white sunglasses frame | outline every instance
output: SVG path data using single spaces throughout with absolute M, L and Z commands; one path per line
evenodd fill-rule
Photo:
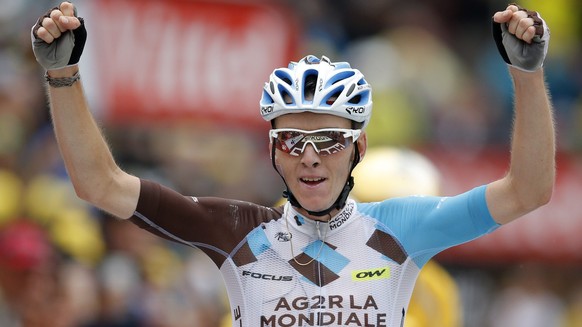
M 274 146 L 274 140 L 277 139 L 278 134 L 282 132 L 296 132 L 304 134 L 314 134 L 320 132 L 338 132 L 343 133 L 344 138 L 352 137 L 352 144 L 356 142 L 362 133 L 361 129 L 332 128 L 326 128 L 314 130 L 306 130 L 291 128 L 279 128 L 277 129 L 271 129 L 269 132 L 270 143 Z M 325 153 L 318 148 L 314 142 L 310 140 L 311 141 L 305 141 L 299 153 L 293 152 L 295 151 L 289 152 L 282 151 L 292 156 L 298 156 L 304 152 L 306 147 L 309 142 L 316 152 L 324 156 L 331 155 L 341 151 L 346 148 L 341 148 L 334 152 L 330 152 L 327 148 Z

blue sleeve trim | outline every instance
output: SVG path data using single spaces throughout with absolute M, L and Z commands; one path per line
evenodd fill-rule
M 501 226 L 501 224 L 497 223 L 491 214 L 487 205 L 485 192 L 486 194 L 487 185 L 483 185 L 474 189 L 470 194 L 470 202 L 469 209 L 474 208 L 470 212 L 474 218 L 474 222 L 476 226 L 477 230 L 484 230 L 486 235 L 487 234 L 492 232 Z M 483 217 L 480 219 L 478 218 Z

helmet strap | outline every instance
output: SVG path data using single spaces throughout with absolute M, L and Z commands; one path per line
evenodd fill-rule
M 344 207 L 350 192 L 354 186 L 354 178 L 351 176 L 354 169 L 359 162 L 360 158 L 358 143 L 356 141 L 354 145 L 355 150 L 354 159 L 352 163 L 348 177 L 340 194 L 333 204 L 328 208 L 321 211 L 311 211 L 304 208 L 289 189 L 285 179 L 277 168 L 275 162 L 275 153 L 276 151 L 274 146 L 272 147 L 271 160 L 274 168 L 282 179 L 286 188 L 283 192 L 282 196 L 288 199 L 292 206 L 303 209 L 310 215 L 319 217 L 327 215 L 335 209 L 340 210 Z

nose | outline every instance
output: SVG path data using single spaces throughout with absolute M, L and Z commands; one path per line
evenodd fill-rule
M 321 159 L 318 153 L 313 144 L 307 143 L 309 144 L 306 144 L 304 149 L 301 155 L 301 163 L 304 165 L 308 167 L 316 167 L 321 163 Z

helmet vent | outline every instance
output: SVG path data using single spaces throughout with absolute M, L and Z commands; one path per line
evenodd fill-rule
M 350 78 L 355 75 L 355 72 L 353 71 L 343 71 L 336 74 L 332 77 L 330 78 L 326 84 L 326 87 L 328 87 L 337 83 L 345 80 Z
M 305 76 L 304 85 L 304 96 L 305 100 L 310 101 L 312 101 L 315 93 L 318 76 L 317 74 L 311 74 Z
M 342 91 L 343 91 L 343 88 L 340 88 L 335 92 L 330 95 L 326 100 L 326 104 L 329 105 L 333 105 L 335 102 L 339 97 L 340 96 Z
M 285 90 L 280 90 L 280 93 L 285 104 L 292 104 L 294 103 L 293 98 L 291 94 Z
M 361 94 L 360 96 L 359 94 L 351 98 L 348 102 L 352 104 L 359 104 L 361 100 Z
M 351 95 L 355 88 L 355 84 L 352 84 L 348 90 L 346 94 L 347 98 L 348 97 Z
M 290 86 L 292 86 L 292 79 L 290 75 L 286 72 L 282 70 L 277 70 L 274 72 L 276 76 L 282 80 L 282 81 Z
M 263 90 L 263 92 L 261 102 L 262 105 L 267 105 L 272 104 L 274 103 L 273 99 L 269 93 L 265 90 Z

